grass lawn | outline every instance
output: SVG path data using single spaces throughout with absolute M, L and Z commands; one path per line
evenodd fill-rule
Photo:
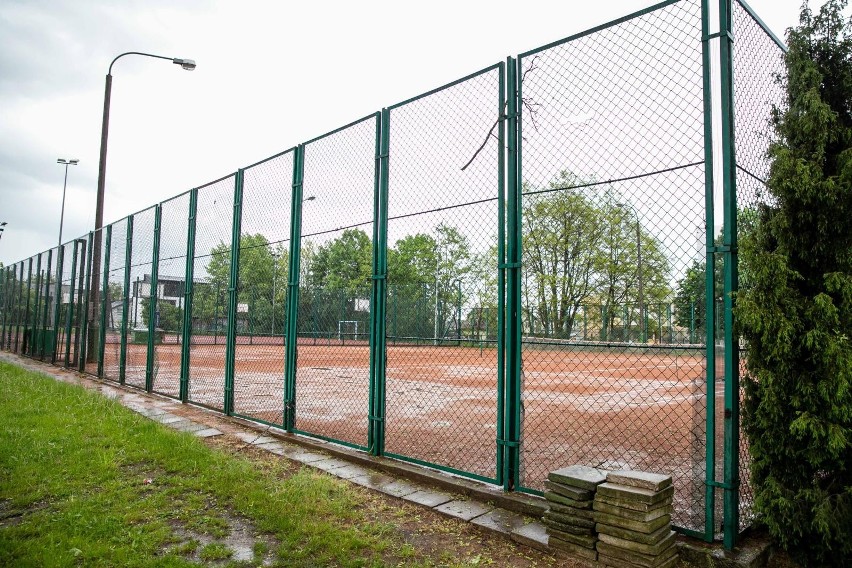
M 421 508 L 370 492 L 255 449 L 236 451 L 221 440 L 208 443 L 149 420 L 96 393 L 0 362 L 0 545 L 0 566 L 229 566 L 472 566 L 495 565 L 522 566 L 550 565 L 553 559 Z

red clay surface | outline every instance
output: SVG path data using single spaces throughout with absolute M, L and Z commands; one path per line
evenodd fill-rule
M 526 345 L 523 354 L 522 486 L 540 490 L 549 471 L 572 464 L 585 464 L 609 469 L 626 468 L 667 473 L 675 478 L 675 524 L 690 528 L 703 529 L 705 461 L 705 360 L 698 350 L 642 353 L 637 349 L 614 348 L 597 350 L 543 349 Z M 497 361 L 495 349 L 469 347 L 389 344 L 387 350 L 386 408 L 386 452 L 492 478 L 496 478 L 497 434 Z M 362 446 L 367 443 L 369 380 L 369 347 L 363 342 L 299 339 L 296 390 L 296 427 L 301 431 Z M 235 383 L 235 411 L 239 414 L 275 424 L 283 422 L 284 347 L 278 338 L 240 338 L 236 348 Z M 214 345 L 211 337 L 202 337 L 208 343 L 192 344 L 190 364 L 190 401 L 221 410 L 224 394 L 224 338 Z M 178 396 L 181 345 L 169 342 L 155 347 L 154 391 Z M 145 345 L 128 345 L 126 383 L 145 388 Z M 118 344 L 108 342 L 105 351 L 105 373 L 108 378 L 118 378 Z

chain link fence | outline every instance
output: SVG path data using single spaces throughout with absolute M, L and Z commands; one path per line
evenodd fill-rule
M 758 17 L 746 4 L 736 1 L 733 7 L 733 27 L 737 48 L 734 52 L 734 89 L 735 95 L 734 120 L 736 130 L 737 233 L 740 241 L 749 234 L 757 221 L 759 204 L 772 204 L 766 186 L 771 164 L 768 154 L 769 145 L 773 142 L 771 122 L 773 109 L 783 110 L 785 104 L 784 63 L 785 45 L 767 30 Z M 740 528 L 744 529 L 752 524 L 754 515 L 752 510 L 753 494 L 750 481 L 750 457 L 747 438 L 742 435 L 739 449 L 740 501 L 741 507 Z M 749 286 L 748 266 L 739 263 L 739 289 Z M 740 355 L 740 373 L 745 374 L 745 350 Z
M 538 495 L 549 471 L 571 464 L 671 473 L 676 487 L 673 521 L 682 532 L 711 540 L 722 520 L 726 545 L 752 521 L 747 440 L 732 443 L 725 429 L 738 428 L 735 338 L 731 334 L 730 294 L 721 280 L 727 263 L 737 260 L 725 230 L 734 220 L 723 204 L 734 197 L 740 237 L 751 229 L 757 204 L 767 202 L 771 108 L 783 104 L 783 46 L 744 3 L 733 0 L 730 31 L 702 0 L 670 0 L 583 33 L 543 46 L 398 104 L 26 260 L 0 271 L 1 348 L 258 422 Z M 734 124 L 721 116 L 732 76 Z M 731 75 L 724 63 L 728 45 L 734 45 Z M 739 267 L 742 286 L 748 286 L 748 267 Z M 735 185 L 722 179 L 735 167 Z

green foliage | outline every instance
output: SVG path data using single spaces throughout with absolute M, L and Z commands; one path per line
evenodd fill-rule
M 805 565 L 848 566 L 852 561 L 852 348 L 852 110 L 852 22 L 842 19 L 846 1 L 830 0 L 816 16 L 804 7 L 799 27 L 790 31 L 788 39 L 786 106 L 773 114 L 777 140 L 771 147 L 770 204 L 763 206 L 751 234 L 742 241 L 742 257 L 749 270 L 749 279 L 737 299 L 738 325 L 748 345 L 743 423 L 750 442 L 756 511 L 779 544 Z
M 183 310 L 168 301 L 160 300 L 156 303 L 156 308 L 159 313 L 158 328 L 168 331 L 180 332 L 182 330 Z M 147 328 L 149 324 L 149 312 L 150 298 L 142 297 L 139 308 L 143 327 Z
M 530 333 L 556 337 L 570 337 L 576 325 L 578 313 L 584 304 L 600 304 L 608 315 L 603 329 L 611 331 L 618 311 L 610 307 L 627 304 L 637 306 L 636 315 L 638 319 L 640 248 L 642 261 L 643 303 L 647 305 L 667 300 L 671 292 L 668 283 L 669 265 L 659 241 L 643 227 L 632 206 L 619 202 L 611 189 L 588 194 L 582 189 L 571 189 L 588 181 L 564 170 L 546 188 L 559 190 L 536 192 L 526 186 L 523 216 L 524 263 L 530 278 L 523 283 L 525 323 Z

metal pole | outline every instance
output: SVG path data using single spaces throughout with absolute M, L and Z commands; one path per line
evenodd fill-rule
M 64 218 L 64 212 L 66 192 L 68 171 L 68 167 L 71 163 L 65 163 L 65 168 L 62 199 L 61 212 L 59 232 L 58 245 L 61 246 L 62 242 L 62 237 Z

